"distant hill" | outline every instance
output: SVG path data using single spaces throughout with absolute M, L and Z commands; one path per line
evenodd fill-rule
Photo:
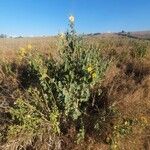
M 132 35 L 136 37 L 148 39 L 150 39 L 150 31 L 139 31 L 135 32 L 131 32 L 131 36 Z
M 145 39 L 150 40 L 150 31 L 142 31 L 128 32 L 123 31 L 121 32 L 115 33 L 118 35 L 127 36 L 128 37 L 141 39 Z
M 112 33 L 114 32 L 110 33 L 94 33 L 84 35 L 86 36 L 95 36 L 93 37 L 98 36 L 102 37 L 105 36 L 113 36 L 117 35 L 122 36 L 126 36 L 131 38 L 142 39 L 150 40 L 150 31 L 138 31 L 132 32 L 120 31 L 122 32 Z

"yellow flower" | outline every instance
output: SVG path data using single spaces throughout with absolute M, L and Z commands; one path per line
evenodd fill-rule
M 19 50 L 18 55 L 18 57 L 20 61 L 26 56 L 27 52 L 28 51 L 24 48 L 22 46 Z
M 92 78 L 96 78 L 97 77 L 96 73 L 93 73 L 92 76 Z
M 61 39 L 64 39 L 65 38 L 65 34 L 63 33 L 61 33 L 60 36 Z
M 27 50 L 25 48 L 21 47 L 20 50 L 21 52 L 25 52 Z
M 90 65 L 87 69 L 88 72 L 90 73 L 93 69 Z
M 128 121 L 124 121 L 126 122 L 123 124 L 128 125 Z
M 73 15 L 72 14 L 69 18 L 69 21 L 72 23 L 74 23 L 75 19 Z
M 29 115 L 27 115 L 27 118 L 31 118 L 31 116 Z
M 141 119 L 142 123 L 147 124 L 148 124 L 148 121 L 146 117 L 142 116 Z
M 22 57 L 23 56 L 26 54 L 26 49 L 21 47 L 19 51 L 19 53 Z
M 30 44 L 26 47 L 30 50 L 32 49 L 32 45 Z

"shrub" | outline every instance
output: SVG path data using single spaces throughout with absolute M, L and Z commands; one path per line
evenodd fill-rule
M 60 59 L 56 61 L 51 57 L 47 58 L 39 53 L 26 53 L 24 48 L 23 51 L 23 56 L 21 52 L 21 60 L 25 61 L 29 67 L 30 72 L 34 73 L 36 78 L 38 78 L 39 83 L 36 87 L 30 86 L 27 90 L 24 95 L 17 100 L 14 106 L 10 111 L 13 118 L 14 123 L 15 124 L 9 127 L 8 135 L 8 139 L 17 138 L 19 137 L 18 143 L 18 149 L 22 144 L 25 148 L 34 141 L 44 135 L 46 130 L 49 139 L 53 139 L 50 145 L 54 145 L 55 146 L 60 144 L 54 144 L 56 141 L 60 143 L 59 138 L 55 138 L 60 136 L 59 135 L 63 133 L 62 127 L 64 122 L 71 123 L 76 127 L 77 133 L 77 142 L 83 139 L 85 134 L 84 126 L 85 126 L 83 121 L 86 114 L 86 110 L 90 102 L 89 101 L 91 95 L 90 91 L 98 84 L 100 84 L 105 74 L 108 65 L 108 61 L 104 60 L 101 55 L 99 49 L 93 46 L 89 46 L 85 45 L 81 37 L 77 35 L 74 29 L 74 21 L 73 16 L 70 19 L 70 29 L 66 33 L 61 35 Z M 21 138 L 24 137 L 24 140 Z M 49 140 L 47 141 L 49 144 Z

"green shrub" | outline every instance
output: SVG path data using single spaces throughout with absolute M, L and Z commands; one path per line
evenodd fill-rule
M 14 125 L 10 126 L 8 135 L 11 136 L 23 134 L 27 137 L 31 134 L 31 137 L 29 141 L 33 141 L 35 137 L 39 137 L 39 134 L 43 133 L 43 129 L 50 129 L 49 133 L 53 138 L 56 135 L 60 135 L 62 131 L 60 125 L 60 123 L 62 127 L 63 122 L 72 122 L 76 127 L 80 127 L 77 130 L 77 142 L 83 139 L 85 134 L 83 119 L 86 114 L 86 110 L 89 104 L 89 100 L 91 95 L 90 91 L 98 84 L 100 84 L 105 74 L 105 72 L 108 66 L 108 61 L 104 60 L 101 55 L 100 50 L 93 46 L 88 46 L 84 44 L 82 38 L 77 35 L 74 29 L 74 22 L 70 19 L 70 27 L 69 31 L 65 34 L 61 36 L 61 41 L 60 56 L 59 60 L 55 60 L 51 57 L 47 58 L 42 55 L 38 53 L 27 55 L 23 58 L 27 63 L 32 73 L 34 72 L 36 77 L 38 77 L 39 83 L 36 88 L 31 86 L 26 92 L 23 98 L 19 98 L 14 106 L 10 111 L 14 121 Z M 20 145 L 24 143 L 27 141 L 21 141 Z M 31 142 L 28 142 L 24 145 L 26 146 Z

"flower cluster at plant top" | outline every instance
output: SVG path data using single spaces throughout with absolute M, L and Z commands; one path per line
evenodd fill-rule
M 74 23 L 75 19 L 73 15 L 72 14 L 69 18 L 69 21 L 72 23 Z

